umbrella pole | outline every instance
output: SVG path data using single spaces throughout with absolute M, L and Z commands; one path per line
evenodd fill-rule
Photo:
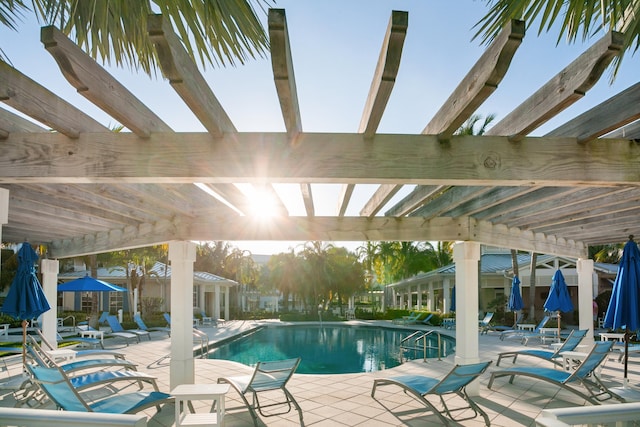
M 557 322 L 557 339 L 559 343 L 561 341 L 560 336 L 561 338 L 561 313 L 562 312 L 558 311 Z
M 26 366 L 26 346 L 27 326 L 27 320 L 22 320 L 23 335 L 22 346 L 22 352 L 23 372 Z
M 628 387 L 628 353 L 629 335 L 628 330 L 625 329 L 624 340 L 624 368 L 623 383 L 623 387 L 626 388 Z

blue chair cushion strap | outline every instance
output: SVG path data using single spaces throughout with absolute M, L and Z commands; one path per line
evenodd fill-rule
M 439 383 L 439 380 L 433 378 L 417 375 L 405 375 L 403 376 L 391 377 L 390 380 L 395 381 L 404 385 L 408 388 L 410 388 L 423 395 L 431 391 L 433 387 Z
M 145 407 L 152 406 L 157 402 L 170 398 L 169 394 L 161 392 L 134 392 L 125 394 L 117 395 L 101 400 L 92 404 L 91 407 L 94 412 L 119 414 L 130 413 L 135 413 Z
M 502 373 L 507 374 L 513 373 L 514 375 L 521 374 L 540 377 L 544 377 L 556 382 L 560 383 L 564 383 L 571 375 L 571 373 L 562 370 L 549 368 L 537 367 L 512 367 L 514 368 L 509 368 L 499 371 Z

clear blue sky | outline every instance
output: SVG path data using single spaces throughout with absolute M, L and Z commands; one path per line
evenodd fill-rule
M 327 0 L 323 1 L 281 0 L 274 6 L 286 10 L 303 130 L 309 132 L 356 132 L 359 123 L 391 12 L 395 10 L 409 11 L 409 25 L 399 72 L 393 92 L 379 128 L 378 133 L 420 133 L 486 48 L 473 39 L 474 25 L 487 11 L 486 1 L 414 0 Z M 497 114 L 496 123 L 566 66 L 602 35 L 571 45 L 563 41 L 556 45 L 557 31 L 537 36 L 537 27 L 529 30 L 515 56 L 508 73 L 494 94 L 476 112 L 482 115 Z M 282 132 L 284 127 L 273 80 L 269 58 L 261 58 L 242 66 L 220 69 L 206 68 L 205 77 L 239 131 Z M 17 69 L 93 116 L 107 126 L 115 126 L 116 122 L 77 93 L 63 77 L 54 61 L 39 41 L 39 24 L 29 17 L 17 34 L 4 28 L 0 29 L 1 47 Z M 177 132 L 204 131 L 203 127 L 161 76 L 154 80 L 130 69 L 106 68 Z M 640 55 L 628 53 L 613 85 L 608 71 L 584 98 L 535 131 L 532 135 L 541 135 L 639 81 Z M 340 185 L 312 185 L 317 216 L 335 214 Z M 294 242 L 264 243 L 233 242 L 235 246 L 263 254 L 284 251 L 299 244 Z M 292 185 L 276 185 L 292 215 L 305 215 L 302 201 Z M 377 186 L 357 186 L 346 215 L 357 215 Z M 390 202 L 389 206 L 406 194 L 412 187 L 407 186 Z M 362 243 L 344 244 L 352 250 Z

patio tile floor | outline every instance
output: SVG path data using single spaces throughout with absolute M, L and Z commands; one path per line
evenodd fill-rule
M 398 367 L 383 372 L 337 375 L 317 375 L 295 374 L 288 387 L 303 409 L 305 426 L 336 426 L 441 426 L 439 418 L 398 387 L 388 386 L 378 388 L 375 399 L 370 396 L 373 379 L 377 377 L 409 373 L 440 377 L 450 370 L 455 358 L 450 356 L 441 361 L 431 360 L 425 363 L 421 360 L 407 362 Z M 479 336 L 481 359 L 495 361 L 479 380 L 479 395 L 474 399 L 488 413 L 492 427 L 535 426 L 535 420 L 543 409 L 576 406 L 584 406 L 586 402 L 570 393 L 543 382 L 519 377 L 514 384 L 509 384 L 507 377 L 496 379 L 493 391 L 487 388 L 491 370 L 502 368 L 494 366 L 498 352 L 524 347 L 516 340 L 500 341 L 498 332 Z M 108 347 L 124 352 L 128 359 L 138 364 L 138 369 L 156 376 L 161 390 L 169 391 L 169 359 L 164 357 L 170 353 L 170 340 L 165 333 L 155 332 L 152 340 L 128 346 L 117 345 L 117 341 L 108 340 Z M 218 377 L 249 373 L 252 369 L 230 361 L 195 359 L 195 383 L 216 383 Z M 226 396 L 226 427 L 253 427 L 252 418 L 235 391 L 231 389 Z M 261 322 L 245 321 L 229 321 L 219 328 L 205 327 L 199 328 L 209 335 L 212 343 L 255 327 Z M 152 427 L 174 427 L 174 408 L 171 403 L 158 412 L 153 407 L 144 412 L 148 417 L 148 425 Z M 294 409 L 288 414 L 268 418 L 260 417 L 259 425 L 284 427 L 299 426 L 298 412 Z M 603 381 L 613 385 L 622 383 L 622 364 L 614 360 L 608 360 L 602 372 Z M 632 387 L 640 387 L 640 363 L 632 355 L 629 365 L 629 376 Z M 15 402 L 11 393 L 0 390 L 0 406 L 12 406 Z M 522 358 L 517 364 L 538 364 L 549 367 L 550 363 L 532 358 Z M 483 426 L 485 421 L 480 417 L 457 424 L 464 426 Z M 196 410 L 208 410 L 210 401 L 194 402 Z M 388 326 L 391 322 L 366 322 Z M 453 335 L 456 331 L 440 329 L 444 333 Z M 366 323 L 358 320 L 349 322 L 356 324 Z M 508 367 L 511 362 L 505 361 L 501 364 Z M 459 399 L 453 396 L 448 399 Z

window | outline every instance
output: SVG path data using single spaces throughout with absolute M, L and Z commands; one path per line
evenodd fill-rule
M 124 297 L 125 292 L 108 292 L 109 296 L 109 312 L 112 313 L 117 313 L 118 309 L 123 309 Z

